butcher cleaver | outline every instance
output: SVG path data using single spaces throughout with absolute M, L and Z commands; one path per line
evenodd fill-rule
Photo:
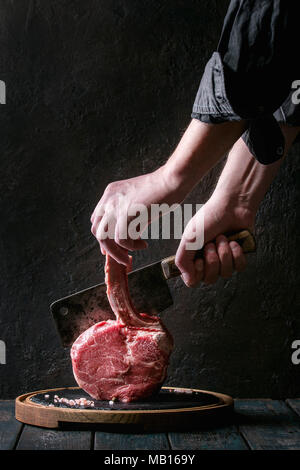
M 108 301 L 106 293 L 106 287 L 105 283 L 101 283 L 53 302 L 50 307 L 63 347 L 70 347 L 80 334 L 91 326 L 98 322 L 115 318 Z M 175 256 L 171 256 L 162 260 L 131 272 L 128 276 L 129 291 L 134 304 L 138 311 L 156 315 L 173 304 L 173 300 L 168 285 L 167 280 L 180 275 L 180 272 L 175 264 Z M 253 236 L 248 230 L 244 230 L 237 233 L 227 234 L 230 241 L 235 240 L 239 243 L 242 248 L 244 253 L 255 252 L 255 241 Z M 201 249 L 197 254 L 197 258 L 202 257 L 203 253 Z

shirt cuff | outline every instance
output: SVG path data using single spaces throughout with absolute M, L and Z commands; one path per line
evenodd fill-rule
M 214 52 L 206 65 L 194 103 L 192 111 L 191 117 L 210 124 L 217 124 L 230 121 L 239 121 L 243 119 L 247 120 L 247 128 L 242 137 L 244 141 L 255 158 L 262 164 L 269 164 L 274 162 L 283 157 L 285 143 L 283 134 L 274 116 L 271 114 L 248 118 L 247 115 L 242 117 L 233 110 L 226 93 L 223 64 L 219 52 Z

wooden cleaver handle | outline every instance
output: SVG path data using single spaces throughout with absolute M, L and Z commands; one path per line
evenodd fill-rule
M 244 253 L 254 252 L 256 248 L 255 240 L 253 234 L 247 230 L 243 230 L 239 232 L 231 233 L 227 235 L 228 241 L 237 241 L 242 248 Z M 179 276 L 181 273 L 175 264 L 175 255 L 162 259 L 161 265 L 164 277 L 168 279 Z M 203 248 L 196 253 L 195 258 L 203 258 Z

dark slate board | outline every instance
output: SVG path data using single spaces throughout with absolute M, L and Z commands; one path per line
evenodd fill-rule
M 30 399 L 34 402 L 45 406 L 52 404 L 57 407 L 77 409 L 83 409 L 78 405 L 71 406 L 61 403 L 54 403 L 54 395 L 58 395 L 59 398 L 67 398 L 68 400 L 81 398 L 85 398 L 94 402 L 95 406 L 93 407 L 85 407 L 85 409 L 112 410 L 144 410 L 188 408 L 210 405 L 216 405 L 222 402 L 216 397 L 212 395 L 200 392 L 186 393 L 173 392 L 172 389 L 163 389 L 157 394 L 151 397 L 146 401 L 127 403 L 115 402 L 111 406 L 108 401 L 93 400 L 84 390 L 73 389 L 63 389 L 65 390 L 48 392 L 49 398 L 46 400 L 44 393 L 35 395 Z

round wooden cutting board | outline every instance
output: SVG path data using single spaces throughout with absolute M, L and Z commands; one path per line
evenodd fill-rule
M 139 425 L 144 429 L 181 428 L 185 425 L 191 426 L 201 422 L 207 417 L 211 418 L 222 415 L 226 412 L 233 409 L 233 400 L 230 396 L 214 392 L 196 389 L 169 387 L 162 387 L 159 393 L 145 401 L 128 403 L 102 401 L 94 400 L 78 387 L 71 387 L 37 391 L 21 395 L 16 399 L 15 408 L 16 419 L 24 423 L 49 428 L 57 428 L 64 423 L 83 423 L 107 425 L 115 424 L 122 425 Z M 55 400 L 55 396 L 62 397 L 72 400 L 80 398 L 85 398 L 94 402 L 94 406 L 84 408 L 78 405 L 72 406 L 63 404 Z

